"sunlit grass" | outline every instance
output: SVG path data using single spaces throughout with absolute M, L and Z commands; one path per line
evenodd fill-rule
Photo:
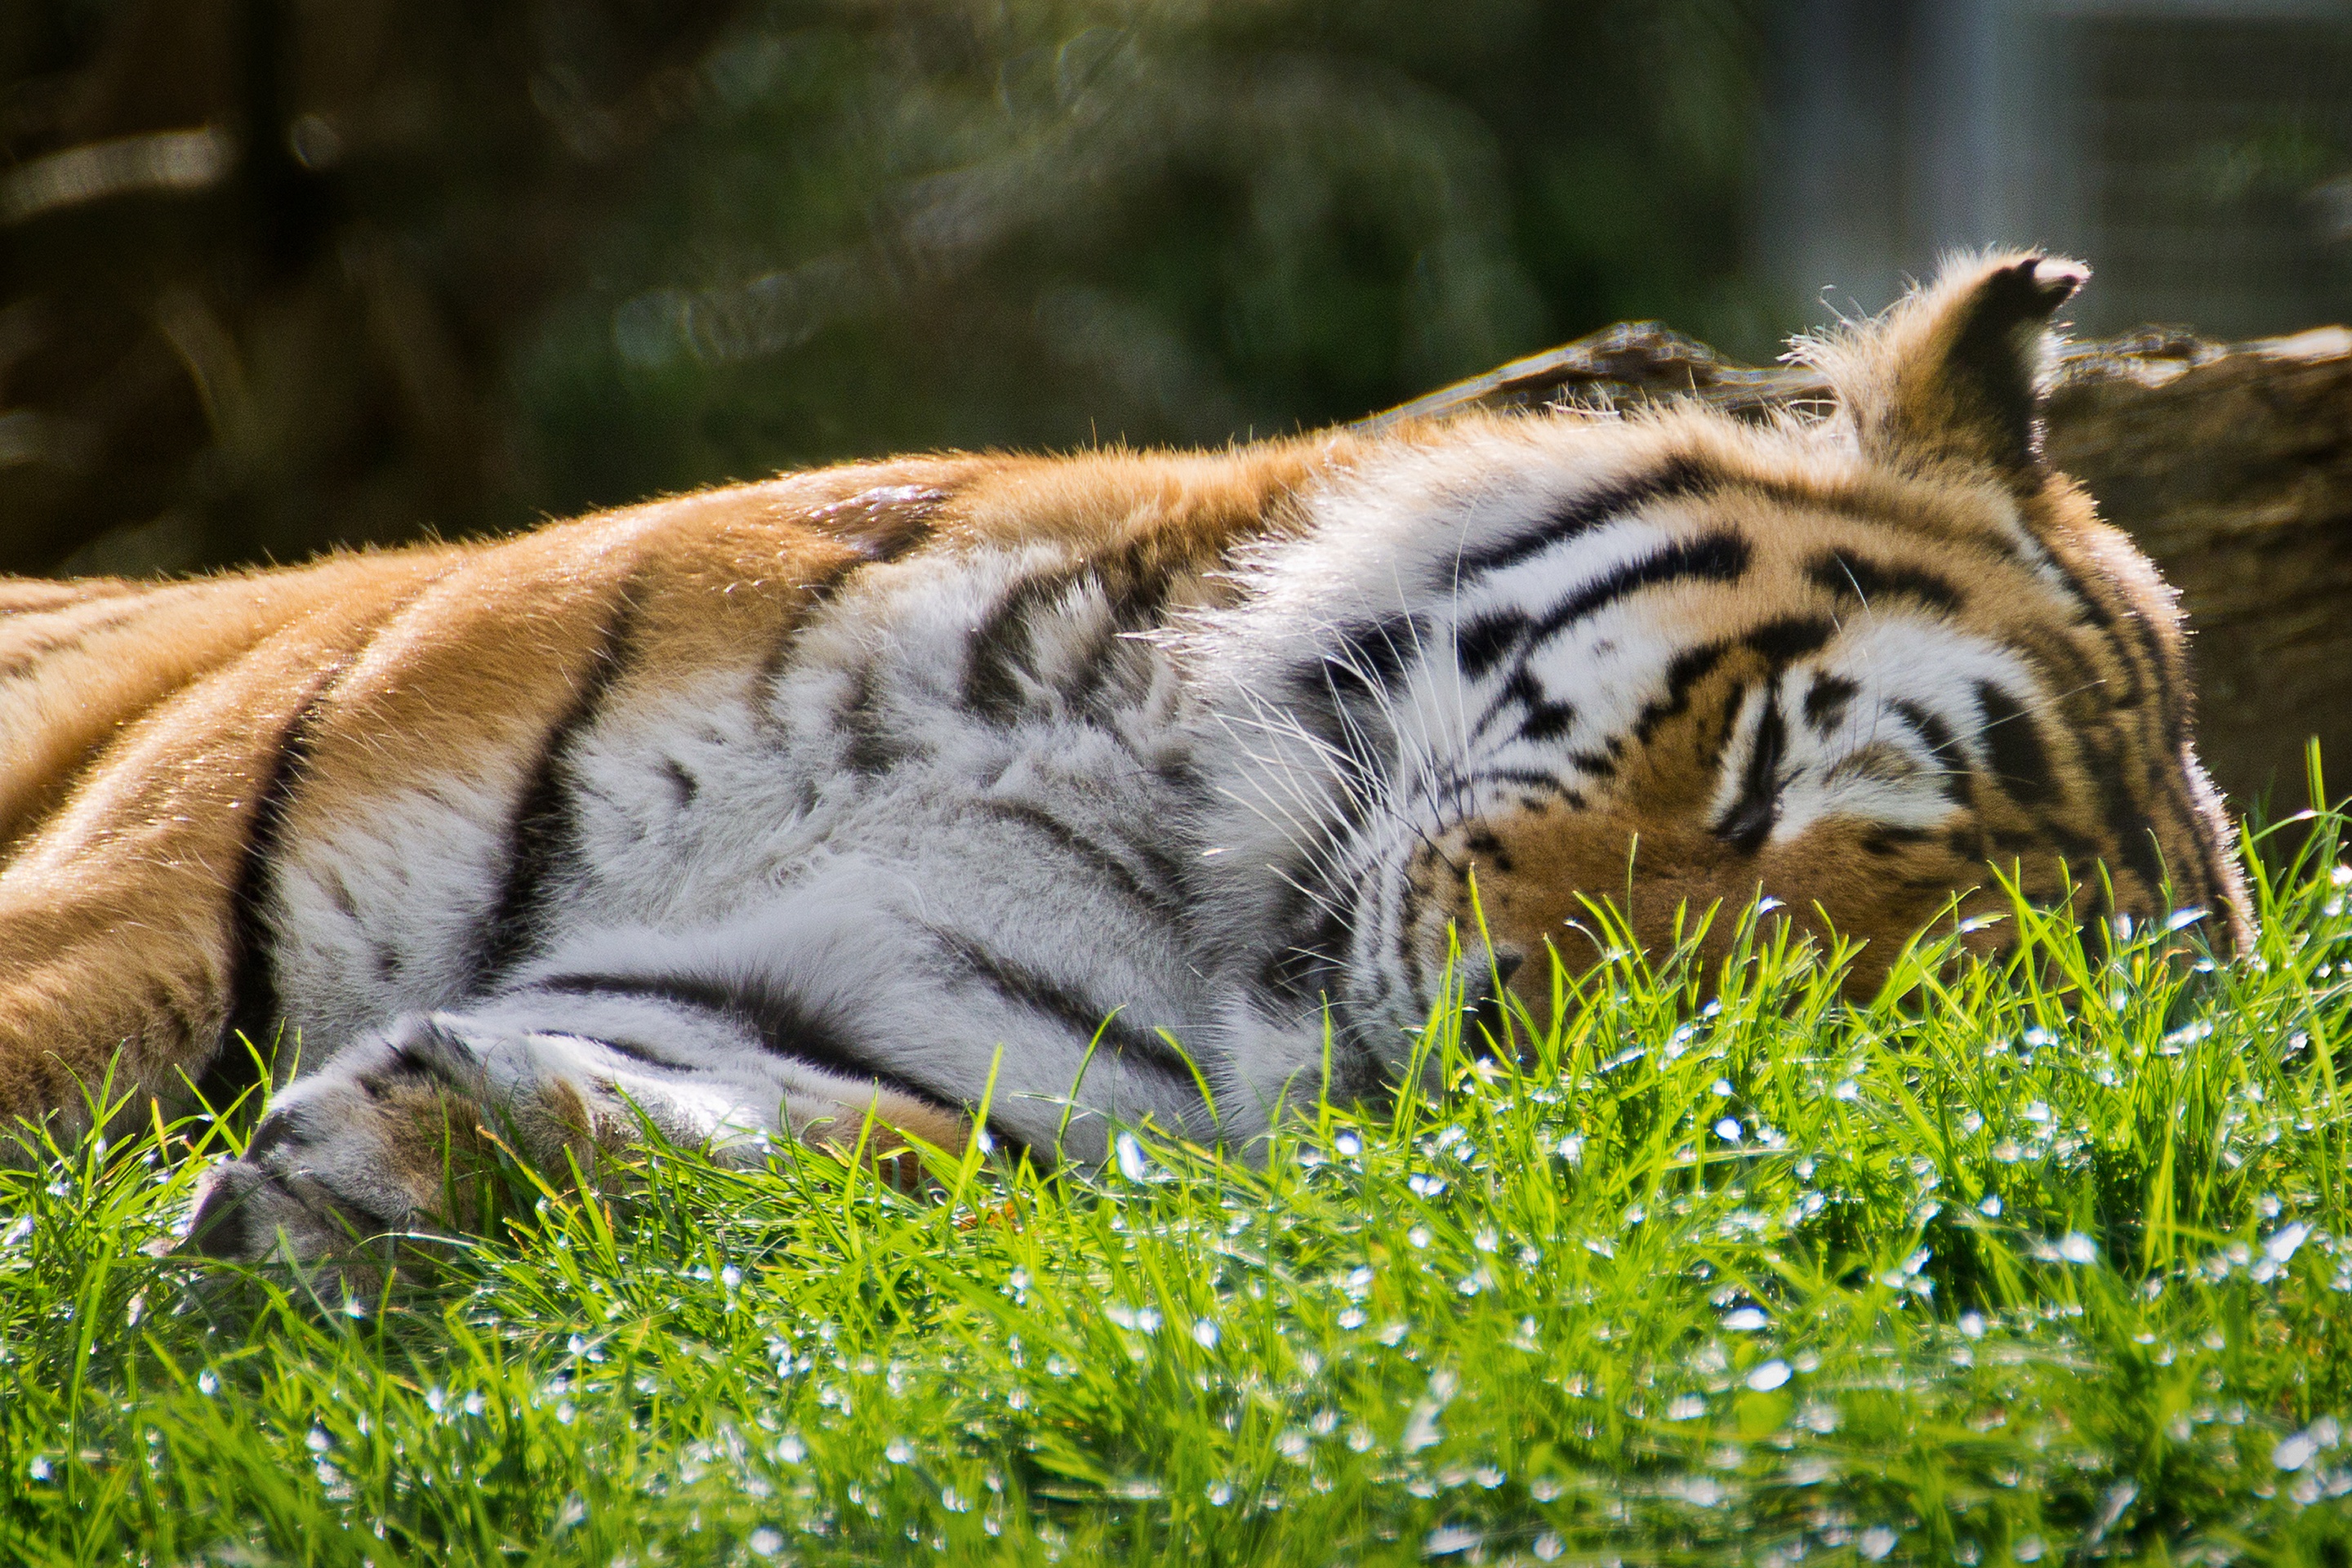
M 1811 957 L 1767 945 L 1718 972 L 1622 958 L 1513 1064 L 1464 1058 L 1449 1017 L 1431 1042 L 1452 1085 L 1443 1098 L 1322 1114 L 1250 1164 L 1133 1136 L 1103 1172 L 1044 1178 L 967 1153 L 919 1197 L 817 1153 L 744 1174 L 669 1150 L 646 1153 L 590 1202 L 513 1173 L 519 1220 L 363 1310 L 156 1256 L 185 1215 L 194 1163 L 159 1156 L 157 1133 L 0 1182 L 0 1560 L 369 1563 L 1064 1561 L 1349 1562 L 2344 1562 L 2352 1533 L 2352 1144 L 2340 1075 L 2352 1010 L 2352 921 L 2331 818 L 2300 863 L 2261 880 L 2261 951 L 2218 969 L 2168 955 L 2196 932 L 2141 932 L 2086 954 L 2070 924 L 2032 920 L 2014 961 L 1952 963 L 1925 946 L 1875 1005 L 1851 1006 Z

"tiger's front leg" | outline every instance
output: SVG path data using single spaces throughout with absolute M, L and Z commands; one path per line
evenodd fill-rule
M 403 1237 L 478 1231 L 484 1220 L 478 1196 L 502 1148 L 558 1181 L 593 1169 L 600 1153 L 637 1142 L 644 1129 L 733 1163 L 763 1159 L 778 1136 L 846 1147 L 866 1134 L 868 1108 L 882 1125 L 868 1140 L 870 1153 L 904 1152 L 906 1131 L 940 1147 L 961 1142 L 962 1119 L 882 1089 L 737 1057 L 733 1071 L 718 1041 L 670 1040 L 668 1049 L 501 1016 L 495 1007 L 483 1014 L 415 1014 L 341 1052 L 281 1092 L 241 1157 L 209 1173 L 190 1226 L 189 1247 L 205 1255 L 251 1261 L 273 1258 L 367 1263 Z

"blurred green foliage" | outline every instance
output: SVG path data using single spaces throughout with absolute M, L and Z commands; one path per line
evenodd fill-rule
M 1653 315 L 1752 355 L 1779 326 L 1740 281 L 1759 0 L 774 0 L 748 4 L 544 0 L 499 7 L 382 0 L 45 0 L 0 26 L 0 564 L 16 570 L 177 568 L 299 555 L 329 543 L 468 533 L 780 468 L 910 447 L 1219 441 L 1352 417 L 1622 318 Z

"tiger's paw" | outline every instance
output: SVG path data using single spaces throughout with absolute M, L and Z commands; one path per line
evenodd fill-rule
M 420 1016 L 404 1020 L 384 1035 L 352 1046 L 279 1094 L 239 1158 L 216 1166 L 203 1181 L 184 1248 L 199 1255 L 247 1262 L 335 1263 L 347 1274 L 382 1267 L 411 1242 L 478 1228 L 502 1154 L 516 1154 L 561 1168 L 567 1150 L 587 1165 L 598 1142 L 588 1108 L 562 1076 L 538 1079 L 525 1093 L 490 1097 L 489 1058 L 523 1043 L 477 1037 L 446 1016 Z

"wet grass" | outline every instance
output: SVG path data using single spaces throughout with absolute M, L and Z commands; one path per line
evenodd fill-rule
M 229 1134 L 184 1126 L 0 1181 L 0 1560 L 348 1563 L 1092 1562 L 2313 1563 L 2352 1561 L 2352 1124 L 2338 1077 L 2352 1067 L 2352 918 L 2329 819 L 2302 860 L 2263 877 L 2261 952 L 2221 967 L 2167 958 L 2196 927 L 2098 943 L 2032 917 L 2015 961 L 1954 964 L 1925 944 L 1873 1006 L 1840 1002 L 1831 968 L 1804 953 L 1751 949 L 1717 974 L 1628 958 L 1582 981 L 1566 1025 L 1515 1040 L 1525 1066 L 1465 1060 L 1453 1016 L 1432 1037 L 1451 1089 L 1381 1110 L 1326 1111 L 1253 1167 L 1135 1135 L 1102 1173 L 1044 1179 L 970 1149 L 919 1198 L 820 1154 L 734 1173 L 677 1151 L 646 1152 L 592 1201 L 510 1172 L 517 1204 L 501 1233 L 385 1296 L 344 1308 L 278 1276 L 227 1277 L 157 1256 L 184 1217 L 194 1170 L 178 1145 Z

